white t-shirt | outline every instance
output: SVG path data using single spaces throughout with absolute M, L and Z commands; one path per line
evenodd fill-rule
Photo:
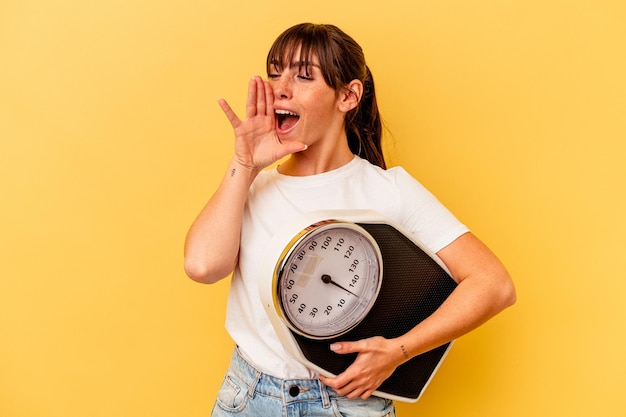
M 307 212 L 319 210 L 374 210 L 400 224 L 433 252 L 437 252 L 469 230 L 458 220 L 429 192 L 402 168 L 396 167 L 384 170 L 356 156 L 351 162 L 335 170 L 317 175 L 300 177 L 282 175 L 275 169 L 264 171 L 259 174 L 250 188 L 243 216 L 239 262 L 232 279 L 226 314 L 226 328 L 245 358 L 263 372 L 283 379 L 314 378 L 315 373 L 290 357 L 284 350 L 267 316 L 259 296 L 259 282 L 272 278 L 261 271 L 265 246 L 271 239 L 274 231 L 295 217 Z

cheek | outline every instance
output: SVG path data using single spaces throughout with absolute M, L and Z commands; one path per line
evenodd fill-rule
M 320 118 L 327 119 L 337 114 L 336 98 L 334 97 L 334 91 L 332 95 L 325 91 L 325 94 L 320 94 L 312 97 L 311 103 L 313 104 L 314 113 Z
M 327 131 L 330 126 L 334 124 L 334 118 L 338 116 L 327 106 L 320 106 L 314 110 L 310 117 L 307 117 L 308 120 L 307 123 L 310 129 L 317 131 Z

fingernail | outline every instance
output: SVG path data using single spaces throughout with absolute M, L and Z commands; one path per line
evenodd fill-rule
M 330 345 L 330 350 L 332 351 L 336 351 L 340 349 L 341 347 L 342 346 L 338 343 L 335 343 Z

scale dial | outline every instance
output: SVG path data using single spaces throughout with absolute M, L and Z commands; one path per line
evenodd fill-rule
M 355 223 L 332 220 L 328 220 L 311 225 L 303 230 L 291 240 L 279 258 L 274 275 L 274 303 L 278 313 L 289 328 L 301 335 L 313 339 L 327 339 L 339 336 L 349 331 L 359 324 L 370 310 L 376 300 L 382 284 L 382 257 L 377 243 L 369 233 Z

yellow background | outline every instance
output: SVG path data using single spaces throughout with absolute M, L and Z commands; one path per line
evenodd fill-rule
M 265 55 L 274 38 L 286 27 L 304 21 L 337 23 L 363 45 L 376 80 L 381 109 L 389 132 L 386 148 L 391 165 L 404 165 L 492 247 L 510 269 L 518 288 L 518 304 L 457 343 L 419 403 L 398 405 L 400 416 L 625 416 L 626 408 L 625 280 L 626 78 L 626 4 L 619 0 L 573 0 L 481 1 L 450 0 L 273 2 L 194 0 L 2 0 L 0 12 L 0 417 L 208 416 L 233 346 L 223 327 L 227 280 L 205 287 L 186 278 L 182 269 L 182 243 L 188 226 L 217 185 L 231 153 L 233 133 L 215 101 L 224 96 L 242 114 L 248 77 L 263 73 Z

